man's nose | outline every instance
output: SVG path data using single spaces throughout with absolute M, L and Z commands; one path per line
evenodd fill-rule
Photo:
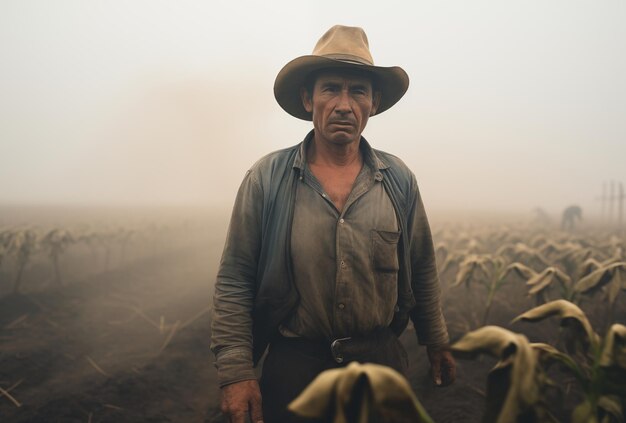
M 351 106 L 351 101 L 350 96 L 347 90 L 342 90 L 339 94 L 338 100 L 335 109 L 337 112 L 343 114 L 350 113 L 352 109 Z

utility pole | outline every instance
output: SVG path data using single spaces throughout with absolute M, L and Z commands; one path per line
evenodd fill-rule
M 619 190 L 618 201 L 619 199 L 618 208 L 618 228 L 621 232 L 622 229 L 623 219 L 623 203 L 625 198 L 624 194 L 623 185 L 621 181 L 619 184 Z
M 602 189 L 601 206 L 601 219 L 602 223 L 606 225 L 607 222 L 606 209 L 607 191 L 606 193 L 607 185 L 605 180 L 603 183 Z

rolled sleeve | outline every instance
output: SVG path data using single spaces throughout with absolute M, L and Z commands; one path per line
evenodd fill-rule
M 220 387 L 240 381 L 252 379 L 257 379 L 252 364 L 252 353 L 250 348 L 236 347 L 226 350 L 221 350 L 216 356 L 216 362 L 218 383 Z

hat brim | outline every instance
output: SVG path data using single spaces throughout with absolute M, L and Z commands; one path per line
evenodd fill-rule
M 305 84 L 308 76 L 313 72 L 324 69 L 357 69 L 372 73 L 376 77 L 378 88 L 381 92 L 381 99 L 376 113 L 377 115 L 387 110 L 400 100 L 407 90 L 409 85 L 409 79 L 407 74 L 401 67 L 382 67 L 343 61 L 315 55 L 308 55 L 299 57 L 286 64 L 277 75 L 274 86 L 274 95 L 280 106 L 288 113 L 297 118 L 308 121 L 312 121 L 312 115 L 304 109 L 299 91 Z

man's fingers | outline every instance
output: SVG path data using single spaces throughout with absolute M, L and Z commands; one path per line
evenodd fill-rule
M 436 386 L 447 386 L 454 382 L 456 378 L 456 363 L 450 351 L 445 347 L 429 347 L 427 349 L 428 357 L 430 361 L 432 378 Z
M 247 421 L 250 416 L 252 423 L 256 423 L 263 422 L 260 389 L 256 380 L 245 380 L 222 387 L 222 398 L 221 407 L 222 411 L 229 419 L 229 423 L 243 423 Z
M 441 372 L 441 359 L 439 355 L 435 354 L 431 362 L 431 370 L 434 383 L 438 386 L 442 385 Z
M 263 423 L 262 404 L 260 395 L 258 396 L 255 395 L 250 402 L 250 415 L 252 423 Z
M 456 364 L 453 357 L 449 351 L 442 351 L 439 355 L 439 361 L 441 381 L 441 386 L 447 386 L 451 384 L 455 381 L 456 377 Z
M 236 412 L 238 413 L 234 413 L 230 414 L 230 420 L 229 418 L 230 423 L 245 423 L 247 415 L 247 412 Z
M 453 383 L 455 381 L 456 377 L 456 365 L 454 361 L 450 361 L 446 360 L 443 364 L 442 366 L 443 382 L 445 385 L 449 385 Z

